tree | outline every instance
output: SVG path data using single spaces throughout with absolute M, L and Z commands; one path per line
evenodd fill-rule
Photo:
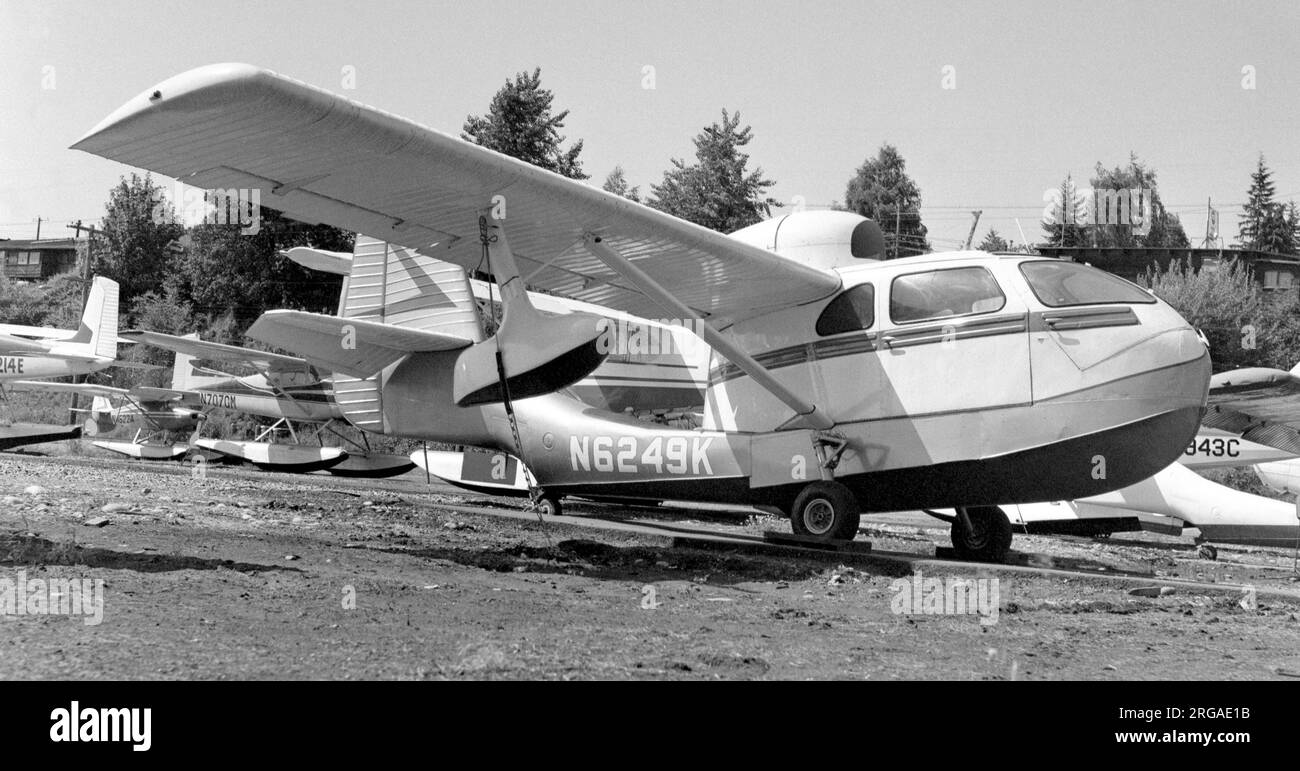
M 1250 269 L 1235 259 L 1224 262 L 1214 270 L 1193 271 L 1190 262 L 1186 260 L 1172 260 L 1164 270 L 1148 270 L 1143 283 L 1176 310 L 1191 325 L 1204 333 L 1210 345 L 1211 356 L 1216 372 L 1251 366 L 1267 366 L 1290 369 L 1300 356 L 1300 310 L 1295 292 L 1278 293 L 1274 298 L 1264 292 L 1251 275 Z
M 565 139 L 558 131 L 563 128 L 568 109 L 552 116 L 553 92 L 540 86 L 540 66 L 530 74 L 523 72 L 517 73 L 513 81 L 508 80 L 493 98 L 485 116 L 468 116 L 463 127 L 462 138 L 466 140 L 573 179 L 587 179 L 589 175 L 583 173 L 579 157 L 584 141 L 579 140 L 566 150 L 561 147 Z
M 904 159 L 893 145 L 887 143 L 882 145 L 875 157 L 866 159 L 848 183 L 845 196 L 846 208 L 877 222 L 885 234 L 887 245 L 886 259 L 922 253 L 930 250 L 926 226 L 922 223 L 920 214 L 921 194 L 918 186 L 906 173 Z
M 994 228 L 990 230 L 978 246 L 977 249 L 988 252 L 1003 252 L 1010 251 L 1010 246 L 1008 242 L 998 234 Z
M 120 286 L 120 302 L 126 308 L 134 298 L 159 285 L 163 277 L 171 272 L 172 253 L 167 246 L 183 234 L 184 229 L 160 186 L 154 184 L 149 173 L 142 179 L 133 173 L 128 181 L 124 176 L 110 192 L 105 214 L 100 227 L 104 237 L 95 247 L 98 265 L 93 266 L 96 272 L 118 282 Z
M 1085 237 L 1091 245 L 1101 247 L 1135 247 L 1184 249 L 1189 247 L 1190 243 L 1178 217 L 1166 211 L 1158 193 L 1155 170 L 1142 163 L 1135 154 L 1131 154 L 1128 165 L 1108 170 L 1098 161 L 1091 183 L 1095 198 L 1094 219 Z M 1141 228 L 1131 224 L 1101 224 L 1107 213 L 1102 208 L 1110 208 L 1113 217 L 1115 207 L 1107 207 L 1105 196 L 1110 193 L 1128 194 L 1131 206 L 1130 215 L 1134 222 L 1140 216 Z M 1137 211 L 1139 200 L 1142 210 Z M 1145 228 L 1146 234 L 1137 231 Z
M 1258 158 L 1256 171 L 1251 175 L 1251 183 L 1239 223 L 1238 245 L 1243 248 L 1254 249 L 1259 247 L 1261 231 L 1274 205 L 1275 186 L 1271 179 L 1272 172 L 1266 166 L 1262 152 Z
M 1079 223 L 1086 218 L 1086 202 L 1073 182 L 1071 175 L 1067 175 L 1043 220 L 1042 227 L 1047 245 L 1055 246 L 1074 247 L 1084 245 L 1083 228 Z
M 602 189 L 638 203 L 642 201 L 638 187 L 631 186 L 627 180 L 621 165 L 617 165 L 606 178 Z
M 730 115 L 724 108 L 721 123 L 714 122 L 694 138 L 696 162 L 690 165 L 679 159 L 672 159 L 673 168 L 665 171 L 661 184 L 651 186 L 650 206 L 678 217 L 721 232 L 728 233 L 761 221 L 770 214 L 771 207 L 782 205 L 764 194 L 775 183 L 763 177 L 762 169 L 746 170 L 750 155 L 741 151 L 752 139 L 752 126 L 740 127 L 740 112 Z
M 239 225 L 202 224 L 189 230 L 189 244 L 178 262 L 176 274 L 172 281 L 178 289 L 176 298 L 191 303 L 196 317 L 202 317 L 205 328 L 227 312 L 236 320 L 239 336 L 265 310 L 275 308 L 297 309 L 329 313 L 336 311 L 341 283 L 340 277 L 306 269 L 284 256 L 280 251 L 296 246 L 309 245 L 332 251 L 352 251 L 353 234 L 327 225 L 309 225 L 286 218 L 276 210 L 262 207 L 259 214 L 259 228 L 256 234 L 243 234 Z

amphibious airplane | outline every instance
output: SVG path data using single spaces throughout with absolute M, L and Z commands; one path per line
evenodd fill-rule
M 1086 497 L 1116 490 L 1150 476 L 1176 459 L 1197 429 L 1208 383 L 1210 358 L 1194 330 L 1164 302 L 1128 282 L 1081 264 L 1029 257 L 960 252 L 861 265 L 884 251 L 881 230 L 867 219 L 836 226 L 822 241 L 840 244 L 844 266 L 827 271 L 788 260 L 759 245 L 718 233 L 279 75 L 244 65 L 215 65 L 184 73 L 141 93 L 73 146 L 207 188 L 262 188 L 264 203 L 298 219 L 330 222 L 471 270 L 481 263 L 498 285 L 505 313 L 494 335 L 484 339 L 466 282 L 443 314 L 375 321 L 290 311 L 267 312 L 249 334 L 337 373 L 336 396 L 352 423 L 374 432 L 455 442 L 511 452 L 526 462 L 549 510 L 565 495 L 773 504 L 789 512 L 795 532 L 821 540 L 853 537 L 860 512 L 951 506 L 957 509 L 958 549 L 975 558 L 999 559 L 1010 544 L 1010 524 L 998 504 Z M 562 391 L 602 363 L 600 319 L 587 313 L 543 316 L 530 300 L 524 285 L 643 317 L 688 320 L 715 352 L 701 429 L 676 429 L 590 407 Z

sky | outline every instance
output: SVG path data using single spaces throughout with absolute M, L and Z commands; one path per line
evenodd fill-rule
M 564 132 L 586 142 L 580 159 L 596 185 L 618 164 L 644 193 L 677 158 L 693 158 L 692 138 L 728 108 L 754 129 L 749 161 L 776 182 L 769 194 L 781 201 L 819 208 L 841 200 L 853 171 L 886 142 L 897 145 L 922 193 L 922 215 L 936 249 L 954 248 L 968 236 L 974 208 L 983 210 L 975 242 L 991 228 L 1014 241 L 1040 241 L 1044 198 L 1069 173 L 1084 187 L 1096 164 L 1119 166 L 1133 153 L 1156 170 L 1161 198 L 1181 219 L 1194 246 L 1204 238 L 1207 198 L 1215 202 L 1229 244 L 1259 153 L 1273 170 L 1279 200 L 1300 199 L 1300 70 L 1295 57 L 1300 3 L 1290 2 L 977 2 L 557 2 L 194 2 L 0 0 L 0 237 L 32 238 L 40 216 L 42 237 L 65 236 L 70 220 L 99 221 L 110 187 L 136 169 L 67 148 L 116 107 L 172 75 L 205 64 L 235 60 L 262 66 L 455 135 L 468 115 L 484 113 L 494 92 L 515 73 L 539 67 L 558 108 L 571 110 Z

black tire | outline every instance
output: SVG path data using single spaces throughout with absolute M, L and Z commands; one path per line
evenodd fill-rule
M 536 507 L 537 512 L 544 516 L 558 516 L 562 514 L 562 508 L 559 498 L 552 496 L 542 496 L 537 500 Z
M 1212 561 L 1217 561 L 1218 551 L 1216 547 L 1207 543 L 1198 545 L 1198 553 L 1201 558 Z
M 954 519 L 951 529 L 951 538 L 954 549 L 959 557 L 966 560 L 997 563 L 1004 562 L 1011 546 L 1013 534 L 1010 522 L 1004 511 L 997 506 L 978 506 L 964 508 L 972 527 L 968 533 L 960 515 Z
M 856 537 L 860 522 L 859 506 L 853 493 L 845 486 L 837 482 L 819 481 L 807 485 L 796 498 L 790 512 L 792 529 L 795 534 L 814 537 L 825 540 L 851 540 Z

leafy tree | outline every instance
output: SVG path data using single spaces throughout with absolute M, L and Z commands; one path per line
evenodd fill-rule
M 1163 270 L 1148 270 L 1143 282 L 1182 315 L 1190 324 L 1204 333 L 1210 344 L 1211 357 L 1216 372 L 1250 366 L 1268 366 L 1289 369 L 1300 360 L 1300 309 L 1295 292 L 1278 293 L 1275 297 L 1267 295 L 1252 277 L 1249 268 L 1235 260 L 1229 260 L 1217 266 L 1216 270 L 1193 271 L 1189 260 L 1174 260 Z
M 124 176 L 110 192 L 105 214 L 100 227 L 104 235 L 96 244 L 97 265 L 92 267 L 100 274 L 116 280 L 120 286 L 120 300 L 124 308 L 136 297 L 157 286 L 162 278 L 170 272 L 172 253 L 167 246 L 183 234 L 184 230 L 162 188 L 154 183 L 148 173 L 142 178 L 133 173 L 128 181 Z
M 1070 175 L 1067 175 L 1058 191 L 1057 196 L 1042 222 L 1043 232 L 1048 245 L 1072 247 L 1085 245 L 1083 228 L 1079 223 L 1086 219 L 1087 203 L 1078 190 Z
M 1189 248 L 1190 243 L 1177 215 L 1167 212 L 1159 197 L 1155 170 L 1142 163 L 1135 154 L 1131 154 L 1128 165 L 1107 170 L 1098 161 L 1091 183 L 1094 193 L 1099 193 L 1096 216 L 1085 237 L 1093 247 Z M 1132 212 L 1133 217 L 1142 217 L 1143 225 L 1148 225 L 1146 235 L 1136 233 L 1134 226 L 1123 224 L 1098 224 L 1106 213 L 1099 210 L 1106 205 L 1103 196 L 1108 191 L 1135 191 L 1145 191 L 1142 196 L 1143 211 Z
M 638 187 L 633 186 L 627 181 L 623 168 L 619 164 L 609 173 L 601 189 L 639 203 L 642 201 Z
M 341 283 L 340 277 L 306 269 L 282 255 L 281 251 L 295 246 L 308 245 L 331 251 L 351 251 L 353 235 L 328 225 L 309 225 L 288 219 L 275 210 L 261 207 L 258 233 L 244 235 L 239 225 L 202 224 L 191 228 L 187 246 L 178 262 L 178 270 L 173 280 L 177 289 L 177 298 L 192 305 L 196 318 L 203 317 L 205 327 L 215 319 L 228 313 L 236 320 L 239 336 L 265 310 L 277 308 L 297 309 L 328 313 L 336 311 Z
M 978 246 L 977 249 L 988 252 L 1004 252 L 1010 250 L 1010 246 L 1007 240 L 1001 237 L 994 228 L 990 230 Z
M 573 179 L 587 179 L 589 175 L 583 173 L 579 157 L 584 141 L 578 140 L 566 150 L 561 147 L 565 139 L 558 131 L 563 128 L 568 109 L 552 116 L 553 92 L 540 86 L 540 66 L 531 73 L 520 72 L 494 95 L 486 115 L 467 117 L 462 134 L 463 139 Z
M 1265 223 L 1274 206 L 1275 186 L 1271 179 L 1272 172 L 1266 166 L 1262 152 L 1258 158 L 1256 171 L 1251 174 L 1251 183 L 1239 222 L 1238 245 L 1244 248 L 1260 248 L 1260 239 Z
M 696 162 L 688 166 L 682 159 L 672 159 L 673 168 L 666 171 L 660 184 L 651 186 L 652 198 L 649 205 L 685 220 L 725 233 L 734 231 L 761 221 L 770 214 L 771 207 L 782 205 L 764 194 L 775 183 L 763 177 L 762 169 L 746 170 L 750 155 L 741 151 L 752 139 L 752 126 L 740 127 L 740 112 L 730 115 L 724 108 L 721 123 L 714 122 L 694 138 Z
M 875 157 L 866 159 L 848 183 L 845 196 L 846 209 L 876 221 L 884 232 L 887 243 L 886 259 L 923 253 L 930 250 L 926 226 L 922 223 L 920 214 L 921 194 L 918 186 L 907 174 L 903 157 L 893 145 L 887 143 L 882 145 Z

